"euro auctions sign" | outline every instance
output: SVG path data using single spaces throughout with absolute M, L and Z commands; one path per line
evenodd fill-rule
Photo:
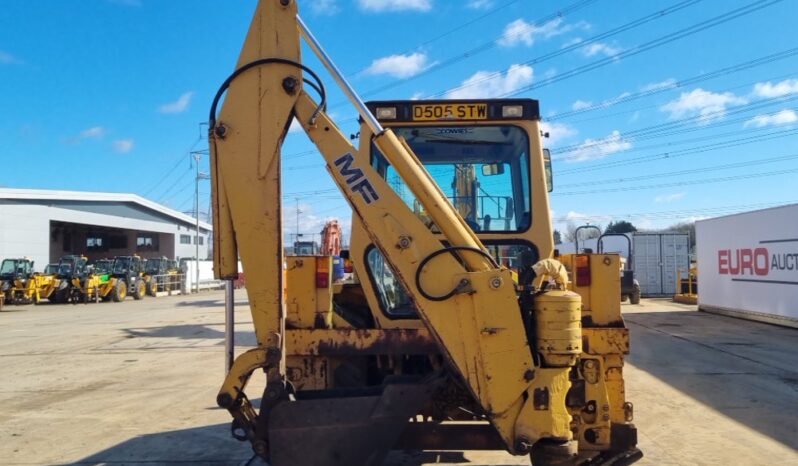
M 740 314 L 759 316 L 772 316 L 777 323 L 792 322 L 798 327 L 798 204 L 784 206 L 705 220 L 696 221 L 696 242 L 698 265 L 699 308 L 708 310 L 735 311 Z
M 719 275 L 730 275 L 734 281 L 742 281 L 772 283 L 793 284 L 798 285 L 798 238 L 790 239 L 762 240 L 757 248 L 721 249 L 717 251 L 717 266 Z

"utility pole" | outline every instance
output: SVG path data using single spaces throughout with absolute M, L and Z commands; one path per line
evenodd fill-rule
M 200 180 L 205 180 L 209 179 L 209 175 L 199 171 L 199 163 L 201 159 L 202 151 L 196 151 L 191 153 L 194 156 L 196 172 L 195 183 L 195 208 L 196 234 L 194 239 L 195 245 L 195 289 L 198 294 L 199 290 L 199 279 L 200 275 L 199 264 L 199 251 L 200 229 L 199 197 L 199 184 Z
M 300 197 L 295 197 L 296 205 L 296 227 L 294 237 L 295 235 L 295 240 L 293 246 L 294 254 L 297 254 L 296 247 L 300 237 L 303 236 L 299 232 L 299 218 L 301 211 L 299 207 L 299 203 Z

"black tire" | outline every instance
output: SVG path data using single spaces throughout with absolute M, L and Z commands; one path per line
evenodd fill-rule
M 157 281 L 155 278 L 151 278 L 147 283 L 147 295 L 148 295 L 152 297 L 157 297 L 158 285 Z
M 64 288 L 66 289 L 61 289 L 54 291 L 53 296 L 53 302 L 60 304 L 67 303 L 69 299 L 69 288 Z
M 140 300 L 144 298 L 146 294 L 146 285 L 143 280 L 137 280 L 134 286 L 134 291 L 132 294 L 134 300 Z
M 635 305 L 640 303 L 641 295 L 640 287 L 637 283 L 636 285 L 635 283 L 633 292 L 630 296 L 630 304 L 631 304 Z
M 123 280 L 117 280 L 111 292 L 111 300 L 114 302 L 120 302 L 124 300 L 127 294 L 127 286 Z

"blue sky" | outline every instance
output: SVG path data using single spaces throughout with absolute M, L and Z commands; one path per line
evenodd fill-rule
M 626 219 L 641 227 L 659 228 L 684 220 L 798 201 L 798 53 L 794 23 L 798 15 L 798 2 L 753 0 L 672 0 L 664 1 L 566 0 L 539 1 L 523 0 L 300 0 L 300 13 L 357 90 L 368 99 L 400 99 L 426 97 L 527 97 L 539 99 L 555 161 L 555 187 L 551 205 L 556 225 Z M 193 209 L 193 171 L 188 152 L 208 148 L 200 128 L 217 87 L 233 69 L 256 2 L 137 0 L 7 2 L 0 17 L 0 82 L 3 88 L 0 124 L 2 134 L 0 184 L 4 187 L 134 192 L 182 211 Z M 295 204 L 300 204 L 300 232 L 317 232 L 326 217 L 339 217 L 347 226 L 350 214 L 304 134 L 291 132 L 285 145 L 286 232 L 295 232 Z M 354 113 L 339 91 L 332 89 L 329 110 L 347 133 L 357 132 Z M 201 211 L 208 211 L 209 183 L 202 182 Z M 322 68 L 306 49 L 305 61 L 317 71 Z M 329 89 L 335 88 L 327 74 L 321 73 Z

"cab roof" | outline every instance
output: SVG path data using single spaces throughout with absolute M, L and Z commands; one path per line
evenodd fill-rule
M 539 101 L 532 99 L 437 99 L 435 100 L 383 100 L 366 102 L 368 109 L 380 122 L 458 122 L 467 121 L 476 122 L 480 121 L 525 120 L 540 120 Z M 383 112 L 377 112 L 378 109 L 396 108 L 395 118 L 386 117 Z M 515 107 L 512 115 L 507 117 L 505 107 Z

